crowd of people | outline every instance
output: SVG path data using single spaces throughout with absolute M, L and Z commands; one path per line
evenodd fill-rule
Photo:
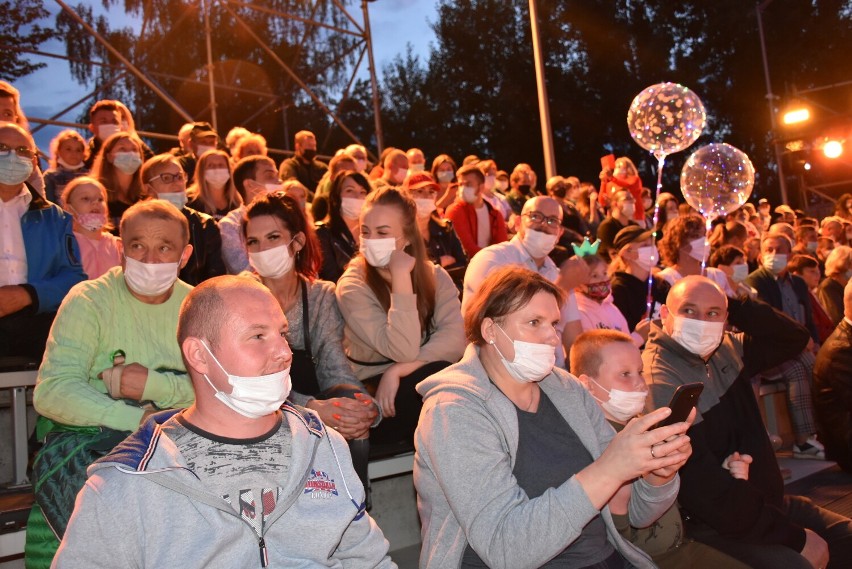
M 711 224 L 671 193 L 651 194 L 628 157 L 607 157 L 595 184 L 556 175 L 542 184 L 528 163 L 502 169 L 492 158 L 437 156 L 430 163 L 421 149 L 386 148 L 375 162 L 360 143 L 337 150 L 327 164 L 317 157 L 317 138 L 307 129 L 295 134 L 295 154 L 277 165 L 262 136 L 237 126 L 223 137 L 205 121 L 185 124 L 178 133 L 179 146 L 158 155 L 138 136 L 130 109 L 117 100 L 99 100 L 90 108 L 90 139 L 71 129 L 55 136 L 44 172 L 15 87 L 0 81 L 0 106 L 14 120 L 0 124 L 0 357 L 41 362 L 34 397 L 40 446 L 32 468 L 36 499 L 27 527 L 26 567 L 84 567 L 122 565 L 232 567 L 259 553 L 259 566 L 391 567 L 387 542 L 370 515 L 369 459 L 415 450 L 414 479 L 422 528 L 421 567 L 824 567 L 852 560 L 852 522 L 785 492 L 775 453 L 781 438 L 765 429 L 753 390 L 763 382 L 784 383 L 794 435 L 794 458 L 834 460 L 852 472 L 852 194 L 840 197 L 835 214 L 820 220 L 762 198 Z M 658 426 L 678 385 L 705 383 L 695 412 L 671 425 Z

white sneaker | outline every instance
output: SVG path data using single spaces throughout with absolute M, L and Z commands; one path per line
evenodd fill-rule
M 810 459 L 825 460 L 825 455 L 824 446 L 817 440 L 815 436 L 810 436 L 802 445 L 794 444 L 793 447 L 793 457 L 801 459 Z

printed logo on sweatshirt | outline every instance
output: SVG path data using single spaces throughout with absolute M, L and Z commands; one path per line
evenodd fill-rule
M 304 494 L 310 495 L 312 499 L 330 499 L 339 495 L 334 480 L 330 478 L 327 472 L 312 469 L 309 477 L 305 485 Z

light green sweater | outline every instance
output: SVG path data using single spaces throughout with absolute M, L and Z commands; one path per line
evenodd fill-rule
M 113 429 L 135 431 L 143 414 L 142 408 L 111 398 L 98 374 L 113 365 L 112 354 L 120 349 L 126 353 L 126 364 L 138 363 L 149 369 L 143 400 L 149 400 L 161 408 L 186 407 L 194 401 L 194 392 L 183 362 L 176 338 L 176 333 L 180 304 L 193 287 L 177 280 L 171 296 L 164 304 L 154 305 L 142 303 L 128 291 L 121 267 L 114 267 L 98 279 L 82 282 L 72 288 L 60 307 L 51 330 L 33 398 L 35 408 L 42 415 L 54 421 L 73 426 L 105 426 Z

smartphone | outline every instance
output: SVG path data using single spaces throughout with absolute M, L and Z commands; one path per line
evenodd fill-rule
M 700 395 L 704 388 L 704 384 L 700 382 L 696 382 L 678 386 L 668 405 L 672 412 L 669 416 L 658 424 L 657 427 L 661 427 L 671 425 L 680 422 L 686 421 L 691 411 L 697 404 Z

